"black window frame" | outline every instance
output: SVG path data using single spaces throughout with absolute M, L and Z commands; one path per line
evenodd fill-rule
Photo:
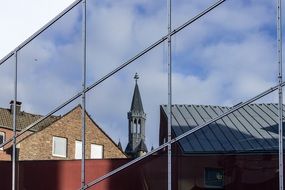
M 204 170 L 204 183 L 205 187 L 213 189 L 224 189 L 225 181 L 225 173 L 223 168 L 219 168 L 207 167 Z M 210 181 L 209 183 L 209 180 L 213 180 L 213 175 L 216 175 L 216 182 Z M 220 175 L 221 179 L 220 178 L 219 180 L 217 175 Z M 211 171 L 211 175 L 210 173 Z M 215 173 L 217 174 L 214 174 Z

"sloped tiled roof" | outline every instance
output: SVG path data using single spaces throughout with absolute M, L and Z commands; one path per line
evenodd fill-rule
M 17 115 L 17 126 L 16 124 L 18 132 L 19 131 L 25 128 L 36 121 L 44 117 L 42 116 L 29 113 L 22 111 L 18 114 Z M 11 109 L 0 108 L 0 127 L 3 127 L 9 129 L 13 129 L 13 115 L 10 110 Z M 51 116 L 49 117 L 31 129 L 30 131 L 38 131 L 54 122 L 55 121 L 61 117 L 59 116 Z
M 195 132 L 180 140 L 179 144 L 183 152 L 188 154 L 191 153 L 220 153 L 265 152 L 278 152 L 278 104 L 250 104 L 207 126 Z M 203 105 L 172 105 L 172 133 L 174 136 L 178 136 L 189 130 L 194 128 L 197 126 L 202 124 L 231 109 L 231 107 L 227 107 Z M 165 118 L 167 118 L 167 106 L 163 104 L 162 109 Z

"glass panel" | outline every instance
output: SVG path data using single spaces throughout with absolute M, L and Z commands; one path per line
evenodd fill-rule
M 82 66 L 81 55 L 82 51 L 77 50 L 82 47 L 81 42 L 81 30 L 77 30 L 81 27 L 80 16 L 81 6 L 76 6 L 59 20 L 24 47 L 18 52 L 18 100 L 22 102 L 22 109 L 26 112 L 41 115 L 43 115 L 54 109 L 75 95 L 81 90 Z M 62 114 L 66 113 L 66 110 L 60 110 Z
M 13 56 L 0 65 L 0 119 L 0 145 L 5 141 L 10 139 L 13 135 L 13 114 L 10 103 L 14 98 L 14 92 L 15 70 L 15 57 Z M 11 154 L 10 152 L 12 144 L 10 143 L 9 143 L 3 147 L 0 147 L 0 161 L 11 161 Z M 11 174 L 12 169 L 9 172 L 8 178 L 12 173 Z M 5 168 L 5 166 L 2 167 Z
M 166 15 L 166 2 L 161 0 L 151 1 L 149 0 L 141 2 L 137 1 L 126 1 L 118 3 L 117 1 L 107 2 L 109 1 L 88 1 L 88 12 L 87 47 L 88 51 L 87 56 L 87 60 L 88 64 L 87 69 L 88 75 L 87 79 L 89 84 L 100 79 L 102 77 L 130 59 L 166 34 L 167 28 L 167 20 L 164 16 Z M 153 59 L 149 59 L 144 65 L 140 67 L 139 74 L 141 70 L 153 70 L 153 72 L 149 72 L 149 74 L 156 72 L 159 67 L 161 67 L 161 61 L 159 57 L 152 56 Z M 145 62 L 143 60 L 139 59 L 137 63 Z
M 154 148 L 158 147 L 159 131 L 159 113 L 160 105 L 167 101 L 167 69 L 165 57 L 166 44 L 162 43 L 152 50 L 96 86 L 91 90 L 87 92 L 87 110 L 90 116 L 100 131 L 100 133 L 90 133 L 90 137 L 96 136 L 91 140 L 96 144 L 103 142 L 104 152 L 103 150 L 104 158 L 101 163 L 106 162 L 107 169 L 100 170 L 95 164 L 91 167 L 88 167 L 87 177 L 89 181 L 109 172 L 123 164 L 127 164 L 132 160 L 144 155 L 149 152 Z M 96 83 L 103 76 L 128 60 L 157 40 L 166 34 L 167 28 L 165 15 L 166 15 L 166 1 L 124 2 L 100 2 L 90 1 L 89 8 L 92 12 L 89 18 L 91 23 L 89 30 L 92 30 L 89 35 L 88 46 L 93 51 L 88 54 L 88 84 Z M 166 166 L 163 160 L 161 164 L 164 174 L 158 177 L 163 184 L 167 182 L 165 175 Z M 149 171 L 151 167 L 155 167 L 155 164 L 142 161 L 140 167 L 145 168 Z M 111 189 L 122 189 L 127 188 L 125 184 L 121 187 L 113 183 Z M 136 171 L 132 170 L 134 173 L 126 174 L 118 174 L 118 176 L 133 175 Z M 97 135 L 103 132 L 106 142 L 102 141 L 102 136 Z M 105 13 L 115 11 L 114 15 L 107 14 Z M 159 187 L 151 186 L 151 190 Z M 101 19 L 105 19 L 103 24 Z M 116 181 L 120 177 L 115 177 Z M 112 143 L 108 143 L 111 139 Z M 127 181 L 124 177 L 123 181 Z

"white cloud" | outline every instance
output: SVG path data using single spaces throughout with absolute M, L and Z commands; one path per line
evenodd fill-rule
M 61 1 L 53 0 L 24 0 L 26 1 L 8 0 L 10 1 L 1 0 L 0 13 L 1 32 L 0 41 L 1 44 L 0 55 L 1 58 L 17 47 L 17 46 L 43 26 L 73 2 L 73 0 L 59 0 Z
M 277 70 L 274 32 L 275 28 L 273 23 L 275 16 L 272 4 L 264 0 L 254 0 L 250 1 L 228 1 L 173 38 L 174 45 L 173 63 L 173 103 L 186 104 L 224 104 L 231 105 L 244 100 L 272 86 L 276 80 L 275 74 Z M 92 83 L 124 62 L 156 40 L 166 34 L 167 29 L 166 6 L 165 1 L 137 0 L 107 1 L 89 1 L 88 16 L 88 84 Z M 39 38 L 23 51 L 21 59 L 23 66 L 20 72 L 27 73 L 20 86 L 21 98 L 30 110 L 39 110 L 46 113 L 52 108 L 81 89 L 81 55 L 80 12 L 76 11 L 54 27 L 52 31 Z M 139 82 L 142 97 L 147 118 L 147 142 L 149 146 L 158 144 L 159 104 L 167 104 L 167 75 L 166 54 L 167 44 L 164 43 L 135 62 L 88 93 L 88 110 L 92 116 L 111 137 L 116 141 L 120 138 L 125 146 L 127 141 L 127 112 L 129 111 L 134 84 L 132 77 L 136 71 L 141 75 Z M 214 2 L 209 0 L 185 1 L 175 1 L 173 13 L 175 26 L 185 21 Z M 7 25 L 5 35 L 12 38 L 0 40 L 11 49 L 16 47 L 13 36 L 18 36 L 26 38 L 26 31 Z M 30 23 L 35 15 L 51 15 L 38 7 L 39 3 L 35 3 L 25 9 L 29 13 L 26 18 Z M 14 83 L 8 80 L 7 75 L 0 75 L 0 81 L 11 85 L 1 89 L 6 90 Z M 1 95 L 1 104 L 5 106 L 8 94 Z M 21 10 L 14 16 L 17 21 L 21 14 Z M 27 32 L 35 29 L 26 24 Z M 35 23 L 45 20 L 39 17 Z M 59 6 L 57 2 L 53 6 Z

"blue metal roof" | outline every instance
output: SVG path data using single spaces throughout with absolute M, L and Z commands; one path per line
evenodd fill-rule
M 180 140 L 179 145 L 184 153 L 227 153 L 270 152 L 278 152 L 278 104 L 250 104 L 236 111 L 221 119 L 214 122 L 195 132 Z M 189 130 L 206 122 L 231 109 L 231 107 L 227 107 L 204 105 L 172 105 L 172 133 L 174 136 L 178 136 Z M 167 118 L 167 106 L 163 104 L 162 108 L 165 118 Z

